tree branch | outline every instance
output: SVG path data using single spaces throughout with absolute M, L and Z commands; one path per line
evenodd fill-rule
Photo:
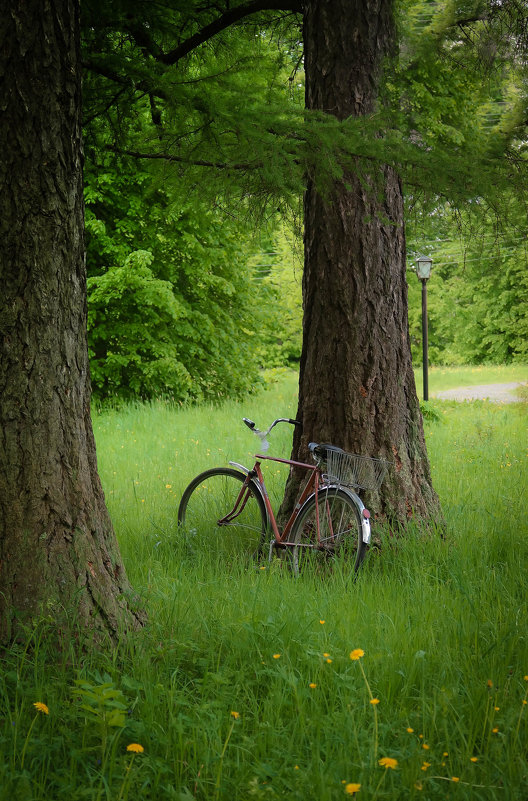
M 195 160 L 167 153 L 142 153 L 142 152 L 118 148 L 107 144 L 106 149 L 119 155 L 124 155 L 139 159 L 161 160 L 186 164 L 192 166 L 198 166 L 226 170 L 232 169 L 241 171 L 257 169 L 261 169 L 263 165 L 261 162 L 248 162 L 231 164 L 226 162 L 213 162 L 199 159 Z
M 156 59 L 168 65 L 173 65 L 202 44 L 230 26 L 255 13 L 268 10 L 278 10 L 303 13 L 303 0 L 250 0 L 225 12 L 215 20 L 187 39 L 171 51 L 164 54 L 152 54 Z

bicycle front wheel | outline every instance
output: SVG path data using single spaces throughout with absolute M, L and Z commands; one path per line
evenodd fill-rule
M 357 506 L 347 493 L 336 487 L 323 487 L 318 491 L 317 502 L 314 494 L 306 501 L 292 530 L 290 540 L 296 544 L 292 548 L 292 562 L 293 570 L 296 575 L 308 569 L 319 569 L 331 558 L 338 555 L 349 561 L 354 570 L 357 570 L 366 552 L 366 546 L 362 538 L 361 518 Z M 319 538 L 317 532 L 317 518 L 319 525 Z
M 224 557 L 242 556 L 244 555 L 257 557 L 261 554 L 267 527 L 267 514 L 262 496 L 257 486 L 252 482 L 244 489 L 245 474 L 231 468 L 213 468 L 198 475 L 185 490 L 178 509 L 178 522 L 188 537 L 193 539 L 198 546 L 212 549 Z

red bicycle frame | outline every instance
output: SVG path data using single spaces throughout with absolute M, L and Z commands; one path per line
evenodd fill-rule
M 300 509 L 311 494 L 315 492 L 316 502 L 316 518 L 317 540 L 320 541 L 319 526 L 319 507 L 317 503 L 317 498 L 320 485 L 320 470 L 318 465 L 303 463 L 297 461 L 257 454 L 253 469 L 249 471 L 235 502 L 233 509 L 218 522 L 219 525 L 228 524 L 238 516 L 243 510 L 249 497 L 249 486 L 252 479 L 256 478 L 263 498 L 274 536 L 276 545 L 287 547 L 288 546 L 301 545 L 305 547 L 314 547 L 308 544 L 289 542 L 288 536 L 297 518 Z M 267 490 L 264 477 L 261 468 L 262 459 L 302 468 L 311 473 L 302 493 L 295 506 L 281 534 L 279 530 Z

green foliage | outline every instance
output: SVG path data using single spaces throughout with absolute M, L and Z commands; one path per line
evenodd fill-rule
M 153 187 L 149 175 L 133 168 L 124 160 L 117 169 L 112 164 L 87 165 L 86 208 L 88 283 L 88 323 L 92 381 L 97 398 L 148 398 L 163 394 L 179 401 L 213 399 L 240 394 L 258 383 L 258 359 L 255 352 L 257 327 L 264 318 L 263 305 L 268 291 L 255 282 L 246 262 L 254 247 L 240 223 L 229 221 L 196 199 L 184 201 L 172 191 Z
M 257 365 L 276 367 L 297 362 L 301 351 L 300 285 L 283 228 L 261 247 L 250 245 L 244 230 L 245 216 L 283 215 L 287 206 L 297 211 L 307 173 L 322 190 L 353 169 L 372 175 L 374 163 L 388 163 L 397 167 L 406 189 L 408 220 L 418 206 L 429 216 L 427 239 L 454 238 L 444 197 L 484 232 L 494 225 L 490 212 L 522 221 L 526 170 L 526 35 L 515 3 L 485 4 L 403 0 L 397 4 L 398 51 L 386 67 L 379 104 L 372 115 L 339 120 L 328 114 L 303 110 L 300 16 L 275 14 L 245 16 L 242 25 L 228 26 L 198 46 L 191 40 L 223 14 L 218 4 L 168 2 L 161 9 L 140 0 L 108 6 L 89 0 L 83 6 L 85 139 L 87 151 L 87 215 L 90 292 L 90 341 L 94 387 L 98 397 L 151 397 L 162 392 L 182 401 L 238 394 L 257 381 Z M 473 240 L 462 245 L 434 247 L 435 272 L 430 284 L 430 350 L 433 363 L 520 359 L 526 355 L 526 273 L 515 254 L 506 259 L 496 248 L 484 252 Z M 416 364 L 421 361 L 419 285 L 410 280 L 410 327 Z M 423 250 L 423 232 L 408 236 L 411 249 Z
M 416 219 L 411 218 L 409 245 L 412 249 L 410 259 L 414 260 L 419 250 L 426 251 L 433 259 L 433 271 L 428 286 L 429 348 L 431 362 L 436 364 L 503 363 L 526 361 L 528 353 L 528 276 L 525 234 L 521 225 L 498 228 L 496 222 L 488 217 L 473 218 L 468 215 L 449 222 L 450 208 L 446 204 L 429 215 L 430 219 L 416 226 Z M 421 364 L 421 282 L 409 274 L 409 317 L 414 363 Z
M 300 358 L 302 343 L 302 306 L 301 287 L 302 263 L 299 257 L 300 246 L 293 233 L 286 225 L 282 225 L 273 235 L 267 246 L 254 256 L 251 265 L 264 290 L 268 291 L 268 301 L 266 309 L 265 323 L 261 332 L 258 354 L 262 365 L 267 368 L 291 367 L 297 365 Z

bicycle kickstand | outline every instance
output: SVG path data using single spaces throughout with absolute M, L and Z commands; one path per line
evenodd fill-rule
M 276 545 L 276 541 L 273 538 L 270 542 L 268 559 L 269 563 L 271 563 L 273 554 L 273 551 Z

